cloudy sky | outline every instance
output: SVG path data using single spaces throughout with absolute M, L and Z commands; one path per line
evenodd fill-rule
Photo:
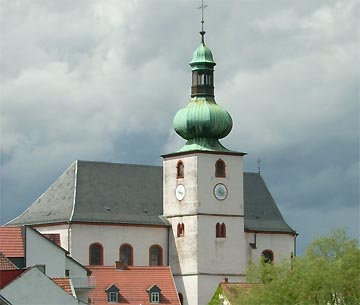
M 185 106 L 189 99 L 191 73 L 189 64 L 193 50 L 199 45 L 200 15 L 200 1 L 162 0 L 61 0 L 0 0 L 1 195 L 1 223 L 5 223 L 28 207 L 75 159 L 160 165 L 162 161 L 159 155 L 180 149 L 184 142 L 172 130 L 172 120 L 177 110 Z M 230 149 L 247 152 L 245 171 L 257 171 L 257 158 L 261 158 L 261 172 L 288 223 L 299 232 L 298 247 L 300 255 L 313 237 L 337 227 L 346 227 L 351 235 L 359 237 L 359 115 L 359 4 L 354 0 L 273 0 L 208 0 L 205 12 L 206 42 L 213 52 L 216 63 L 216 101 L 233 116 L 234 126 L 230 135 L 221 142 Z

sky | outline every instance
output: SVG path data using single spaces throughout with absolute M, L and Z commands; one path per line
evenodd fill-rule
M 126 163 L 162 165 L 161 155 L 178 150 L 186 142 L 173 131 L 172 121 L 176 112 L 187 104 L 190 98 L 191 70 L 189 64 L 193 52 L 200 43 L 200 1 L 180 0 L 105 0 L 33 0 L 0 0 L 0 34 L 1 204 L 0 219 L 3 224 L 20 214 L 60 176 L 74 160 L 89 160 Z M 248 153 L 245 160 L 245 171 L 256 172 L 261 158 L 261 173 L 288 224 L 298 232 L 297 246 L 300 256 L 313 238 L 337 228 L 346 228 L 350 236 L 360 239 L 360 233 L 359 94 L 359 26 L 360 10 L 358 1 L 314 0 L 207 0 L 205 12 L 205 42 L 212 51 L 217 64 L 215 68 L 215 87 L 216 101 L 231 114 L 234 124 L 232 131 L 222 142 L 229 149 Z

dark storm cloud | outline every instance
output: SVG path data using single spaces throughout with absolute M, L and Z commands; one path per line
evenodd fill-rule
M 200 42 L 199 1 L 95 1 L 0 1 L 1 54 L 0 59 L 1 143 L 2 166 L 1 171 L 1 223 L 6 222 L 29 206 L 75 159 L 154 164 L 161 164 L 160 154 L 176 150 L 185 142 L 172 131 L 172 119 L 178 109 L 187 104 L 190 88 L 190 69 L 188 65 L 193 51 Z M 334 226 L 347 226 L 352 235 L 358 235 L 359 201 L 359 126 L 358 73 L 356 66 L 358 44 L 356 40 L 359 5 L 354 1 L 284 1 L 221 1 L 209 0 L 205 12 L 206 42 L 213 51 L 216 63 L 216 96 L 218 103 L 230 112 L 234 120 L 233 132 L 223 141 L 230 149 L 249 152 L 245 162 L 245 170 L 257 171 L 257 157 L 262 159 L 262 173 L 289 224 L 300 233 L 299 244 L 300 253 L 315 233 L 322 233 Z

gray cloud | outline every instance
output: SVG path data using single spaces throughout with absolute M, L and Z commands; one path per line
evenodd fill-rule
M 172 119 L 177 110 L 189 101 L 191 53 L 200 42 L 198 1 L 95 1 L 0 1 L 0 26 L 2 38 L 0 44 L 1 160 L 1 223 L 17 215 L 34 200 L 76 159 L 155 164 L 161 164 L 160 154 L 177 150 L 185 142 L 172 131 Z M 287 220 L 300 234 L 300 253 L 316 231 L 324 232 L 334 224 L 348 226 L 354 236 L 360 231 L 355 215 L 359 216 L 359 102 L 358 89 L 359 77 L 356 67 L 359 4 L 354 1 L 221 1 L 209 0 L 206 12 L 206 42 L 213 51 L 216 62 L 216 96 L 218 103 L 230 112 L 234 120 L 233 132 L 222 142 L 230 149 L 249 152 L 244 169 L 254 172 L 257 168 L 256 159 L 260 156 L 262 160 L 262 173 Z

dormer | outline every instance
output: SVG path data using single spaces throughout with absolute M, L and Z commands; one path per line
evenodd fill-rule
M 149 300 L 151 304 L 158 304 L 160 303 L 161 289 L 156 285 L 154 285 L 147 289 L 147 291 L 149 296 Z
M 106 290 L 108 303 L 119 303 L 119 298 L 120 290 L 117 286 L 113 284 L 114 285 L 109 286 Z

